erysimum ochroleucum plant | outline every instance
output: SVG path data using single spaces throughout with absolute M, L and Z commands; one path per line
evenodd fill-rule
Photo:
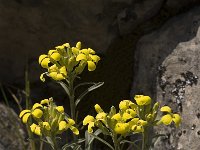
M 94 50 L 90 48 L 83 48 L 82 50 L 81 42 L 77 42 L 76 46 L 71 48 L 69 43 L 66 43 L 60 46 L 55 47 L 55 49 L 51 50 L 49 50 L 47 54 L 42 54 L 39 58 L 39 63 L 43 68 L 47 69 L 47 72 L 41 74 L 40 78 L 44 83 L 45 79 L 45 75 L 56 81 L 63 87 L 66 92 L 68 96 L 70 101 L 71 117 L 76 121 L 77 116 L 76 115 L 76 108 L 79 103 L 83 97 L 91 91 L 103 85 L 103 82 L 96 83 L 92 82 L 82 83 L 76 86 L 74 86 L 74 80 L 82 73 L 86 66 L 89 72 L 90 71 L 94 71 L 96 68 L 97 63 L 99 62 L 100 58 L 98 55 L 96 55 Z M 76 97 L 75 92 L 75 91 L 78 87 L 84 85 L 93 85 L 80 95 L 81 96 Z
M 118 150 L 122 149 L 123 142 L 127 142 L 126 137 L 132 134 L 142 134 L 142 139 L 141 150 L 145 150 L 149 149 L 149 145 L 147 145 L 148 136 L 149 132 L 148 131 L 150 127 L 156 126 L 161 124 L 168 125 L 174 122 L 177 127 L 178 127 L 181 121 L 181 118 L 179 114 L 173 114 L 171 113 L 171 109 L 169 106 L 165 106 L 161 108 L 161 112 L 167 113 L 158 120 L 157 117 L 159 107 L 159 103 L 158 102 L 153 105 L 153 107 L 151 107 L 152 99 L 148 96 L 140 95 L 136 95 L 134 98 L 136 102 L 136 103 L 131 102 L 133 101 L 128 100 L 124 100 L 119 103 L 119 111 L 117 112 L 115 107 L 113 105 L 111 108 L 109 113 L 104 112 L 102 108 L 97 104 L 94 106 L 97 113 L 98 114 L 94 117 L 90 115 L 86 116 L 83 121 L 83 125 L 87 125 L 88 127 L 88 132 L 106 144 L 112 149 L 114 150 Z M 93 134 L 95 126 L 102 133 L 105 135 L 111 136 L 113 141 L 113 146 L 112 146 L 108 143 L 99 137 L 97 137 Z
M 45 82 L 45 78 L 48 77 L 52 79 L 61 85 L 69 97 L 71 117 L 76 123 L 78 118 L 76 108 L 85 95 L 103 85 L 103 82 L 96 83 L 92 82 L 86 82 L 75 85 L 74 84 L 75 79 L 78 78 L 85 68 L 87 67 L 87 70 L 91 72 L 95 70 L 100 58 L 93 49 L 89 48 L 82 48 L 81 43 L 82 42 L 77 42 L 75 46 L 71 47 L 69 43 L 65 43 L 65 44 L 58 46 L 53 49 L 49 50 L 47 54 L 44 54 L 40 55 L 39 59 L 39 63 L 43 68 L 47 70 L 46 72 L 42 73 L 40 77 L 41 81 Z M 84 86 L 86 85 L 91 85 L 90 87 L 86 89 L 83 93 L 78 96 L 75 93 L 79 86 Z M 74 141 L 78 141 L 76 136 L 73 136 Z
M 44 99 L 39 103 L 35 103 L 32 108 L 33 109 L 26 109 L 22 111 L 21 112 L 19 116 L 22 120 L 23 123 L 27 124 L 30 128 L 31 132 L 32 132 L 38 136 L 40 136 L 41 140 L 45 141 L 51 145 L 52 149 L 56 150 L 59 149 L 56 141 L 56 137 L 60 134 L 61 134 L 68 129 L 70 129 L 75 135 L 79 135 L 79 130 L 73 125 L 75 125 L 75 121 L 65 115 L 63 106 L 56 106 L 52 98 L 48 99 Z

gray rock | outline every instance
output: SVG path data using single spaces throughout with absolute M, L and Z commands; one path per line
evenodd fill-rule
M 198 81 L 198 77 L 200 77 L 200 63 L 199 59 L 200 55 L 200 27 L 200 8 L 198 7 L 186 13 L 178 16 L 171 19 L 167 22 L 158 30 L 146 35 L 139 40 L 135 58 L 137 62 L 134 69 L 135 77 L 132 90 L 132 94 L 141 94 L 150 95 L 155 100 L 160 101 L 161 105 L 167 105 L 171 106 L 173 110 L 181 115 L 183 120 L 181 126 L 177 129 L 172 126 L 171 127 L 159 127 L 155 129 L 159 133 L 164 133 L 168 137 L 160 138 L 155 145 L 155 149 L 160 150 L 172 149 L 175 150 L 187 150 L 189 149 L 196 150 L 200 149 L 199 138 L 200 140 L 200 122 L 199 118 L 200 110 L 199 92 L 200 88 L 200 84 Z
M 24 132 L 22 127 L 21 122 L 15 112 L 10 108 L 2 104 L 0 104 L 0 150 L 23 150 L 27 149 L 27 142 L 26 144 L 24 140 L 25 138 L 25 132 Z

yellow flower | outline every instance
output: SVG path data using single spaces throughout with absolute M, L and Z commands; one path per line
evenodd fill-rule
M 151 102 L 151 98 L 148 96 L 141 95 L 137 95 L 133 98 L 135 99 L 137 104 L 140 106 L 145 105 L 149 105 Z
M 36 118 L 41 118 L 43 114 L 43 111 L 40 109 L 38 108 L 43 108 L 43 106 L 41 104 L 37 103 L 35 103 L 32 108 L 31 110 L 27 110 L 27 109 L 22 111 L 19 116 L 21 119 L 22 117 L 22 122 L 25 123 L 27 123 L 28 120 L 31 115 Z
M 83 121 L 83 125 L 87 125 L 88 123 L 88 132 L 91 133 L 93 132 L 93 129 L 91 128 L 93 128 L 95 124 L 94 125 L 95 118 L 92 116 L 89 115 L 85 117 Z
M 130 120 L 128 119 L 134 118 L 128 113 L 124 112 L 122 116 L 122 119 L 125 121 Z
M 49 99 L 43 99 L 45 100 L 41 100 L 40 104 L 43 104 L 41 105 L 45 104 L 49 104 Z
M 133 129 L 131 130 L 137 133 L 144 132 L 144 130 L 143 126 L 134 125 L 134 127 L 133 125 L 131 129 Z
M 93 129 L 92 129 L 94 126 L 94 122 L 90 122 L 88 125 L 88 132 L 91 133 L 93 132 Z
M 63 113 L 64 111 L 64 107 L 62 106 L 57 106 L 56 109 L 58 112 Z
M 81 42 L 79 41 L 78 43 L 77 41 L 76 48 L 80 50 L 81 48 Z
M 79 135 L 79 131 L 76 127 L 72 126 L 71 125 L 70 129 L 75 135 Z
M 161 119 L 161 122 L 166 125 L 167 125 L 171 124 L 172 120 L 172 116 L 170 114 L 166 114 L 168 115 L 164 115 Z
M 96 119 L 92 116 L 88 115 L 84 118 L 83 123 L 83 125 L 86 125 L 90 123 L 90 122 L 94 122 L 95 120 Z
M 39 126 L 33 123 L 30 127 L 32 132 L 39 136 L 43 135 L 41 134 L 41 130 Z
M 75 124 L 75 121 L 72 119 L 68 118 L 68 124 L 71 126 Z
M 119 105 L 120 110 L 125 110 L 129 108 L 129 102 L 131 101 L 127 100 L 124 100 L 120 102 Z
M 69 126 L 66 121 L 61 121 L 59 124 L 59 131 L 61 131 L 65 130 L 69 128 Z
M 103 112 L 99 113 L 96 115 L 96 120 L 98 120 L 105 121 L 106 117 L 107 114 Z
M 50 58 L 56 61 L 59 61 L 61 57 L 61 56 L 58 52 L 57 50 L 49 50 L 48 54 Z
M 127 109 L 125 112 L 131 115 L 132 119 L 133 118 L 137 115 L 136 109 Z
M 117 123 L 114 129 L 114 131 L 118 134 L 123 134 L 121 135 L 128 133 L 129 131 L 129 124 L 127 123 Z
M 50 66 L 48 70 L 49 72 L 49 76 L 55 80 L 62 80 L 66 78 L 67 74 L 67 72 L 65 66 L 64 66 L 60 68 L 58 68 L 55 64 L 51 66 L 51 68 Z
M 97 104 L 94 106 L 97 113 L 99 113 L 103 112 L 102 107 L 101 109 L 100 105 Z
M 46 130 L 50 130 L 51 128 L 48 122 L 43 122 L 43 126 Z
M 181 122 L 181 118 L 179 114 L 173 114 L 173 120 L 177 128 L 178 126 L 179 128 L 179 126 Z
M 40 54 L 39 60 L 39 64 L 44 68 L 48 68 L 48 64 L 50 63 L 50 60 L 47 55 L 43 54 L 41 56 Z
M 121 117 L 120 113 L 116 113 L 118 114 L 113 115 L 111 119 L 113 119 L 119 121 L 123 118 Z
M 90 71 L 94 71 L 96 68 L 96 66 L 94 62 L 92 61 L 87 61 L 88 65 L 88 70 Z
M 76 61 L 85 60 L 87 60 L 87 58 L 85 54 L 80 53 L 76 58 Z
M 39 109 L 34 109 L 32 113 L 32 115 L 36 118 L 41 118 L 42 114 L 43 116 L 43 111 Z
M 171 113 L 172 111 L 170 107 L 168 106 L 165 106 L 161 107 L 160 111 L 163 112 Z
M 45 82 L 45 78 L 44 77 L 45 73 L 42 73 L 40 76 L 40 80 L 43 82 Z

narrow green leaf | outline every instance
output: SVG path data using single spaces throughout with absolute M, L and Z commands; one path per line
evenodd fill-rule
M 92 142 L 93 142 L 95 138 L 89 133 L 88 133 L 87 129 L 85 132 L 85 140 L 86 138 L 85 145 L 85 150 L 90 150 L 91 148 Z M 94 135 L 98 136 L 101 132 L 102 133 L 103 132 L 99 129 L 97 129 L 94 133 Z
M 126 140 L 123 140 L 119 143 L 122 144 L 127 143 L 131 144 L 137 148 L 139 150 L 140 150 L 140 147 L 135 144 L 136 142 L 141 141 L 143 140 L 141 139 L 133 141 Z
M 81 100 L 82 100 L 84 96 L 88 94 L 90 92 L 100 87 L 105 83 L 103 82 L 99 82 L 97 83 L 96 83 L 83 92 L 77 99 L 75 102 L 75 106 L 77 106 Z
M 79 139 L 75 142 L 69 143 L 68 145 L 68 143 L 63 146 L 62 149 L 63 150 L 64 150 L 70 147 L 74 149 L 75 146 L 80 144 L 81 143 L 85 141 L 85 139 L 83 138 L 81 139 Z
M 101 138 L 92 133 L 90 134 L 96 139 L 103 143 L 113 150 L 115 149 L 107 142 Z
M 61 81 L 57 82 L 60 84 L 67 94 L 69 96 L 70 95 L 68 86 L 63 82 Z

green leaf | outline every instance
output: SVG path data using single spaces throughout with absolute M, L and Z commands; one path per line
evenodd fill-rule
M 83 82 L 85 83 L 81 83 L 76 86 L 75 86 L 74 90 L 75 90 L 81 86 L 88 85 L 95 85 L 97 83 L 93 82 Z
M 97 83 L 96 83 L 83 92 L 77 99 L 75 102 L 75 106 L 77 106 L 81 100 L 82 100 L 84 96 L 88 94 L 90 92 L 100 87 L 105 83 L 103 82 L 99 82 Z
M 93 141 L 94 141 L 95 138 L 89 133 L 88 132 L 86 129 L 85 134 L 85 150 L 91 150 L 91 146 Z M 101 132 L 102 133 L 103 132 L 99 129 L 97 129 L 94 133 L 94 135 L 98 136 Z
M 115 149 L 107 142 L 101 138 L 92 133 L 90 134 L 96 139 L 103 143 L 113 150 Z
M 67 94 L 69 96 L 70 95 L 68 86 L 63 82 L 61 81 L 57 82 L 60 84 Z
M 65 150 L 70 147 L 74 150 L 76 146 L 79 146 L 79 144 L 85 141 L 85 139 L 83 138 L 81 139 L 79 139 L 75 142 L 69 143 L 68 145 L 68 143 L 63 146 L 62 149 L 63 150 Z M 81 147 L 77 147 L 79 148 Z
M 127 143 L 131 144 L 137 148 L 139 150 L 140 150 L 140 147 L 135 144 L 136 142 L 141 141 L 143 140 L 141 139 L 133 141 L 126 140 L 123 140 L 119 143 L 122 144 Z
M 47 142 L 47 143 L 51 145 L 52 149 L 54 149 L 54 144 L 51 138 L 47 136 L 46 138 Z M 45 139 L 44 141 L 46 142 Z

